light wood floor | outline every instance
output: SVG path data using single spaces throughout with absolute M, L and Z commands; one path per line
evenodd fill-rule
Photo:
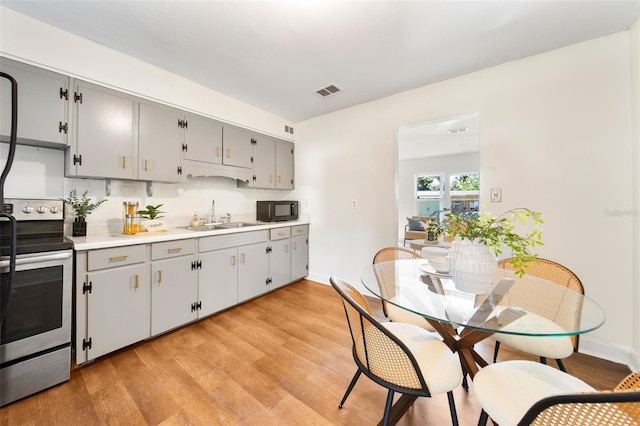
M 362 376 L 342 410 L 336 407 L 355 371 L 344 313 L 338 296 L 331 287 L 304 280 L 249 302 L 146 342 L 136 345 L 72 371 L 70 381 L 0 409 L 0 425 L 273 425 L 374 425 L 381 419 L 387 391 Z M 575 353 L 566 363 L 568 371 L 599 389 L 612 389 L 629 371 L 627 367 Z M 401 420 L 399 425 L 450 425 L 446 395 L 439 395 L 430 399 L 421 397 Z M 461 425 L 476 425 L 480 410 L 472 392 L 457 388 L 455 398 Z M 492 341 L 479 344 L 479 350 L 488 360 L 493 347 Z M 515 355 L 505 348 L 501 352 L 501 360 Z M 379 303 L 373 302 L 374 309 L 380 309 Z

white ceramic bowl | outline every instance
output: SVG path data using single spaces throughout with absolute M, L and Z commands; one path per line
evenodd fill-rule
M 449 260 L 447 257 L 439 256 L 433 256 L 428 259 L 429 264 L 438 272 L 441 273 L 445 273 L 449 272 Z

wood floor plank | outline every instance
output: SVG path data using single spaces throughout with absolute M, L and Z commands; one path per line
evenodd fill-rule
M 97 360 L 84 366 L 73 368 L 70 381 L 14 403 L 0 409 L 0 426 L 29 425 L 261 425 L 370 425 L 380 421 L 384 408 L 387 391 L 362 375 L 342 410 L 337 407 L 356 369 L 351 352 L 351 342 L 340 298 L 330 286 L 303 280 L 253 300 Z M 580 354 L 574 354 L 564 362 L 569 371 L 599 389 L 610 389 L 629 373 L 628 367 Z M 437 395 L 432 398 L 419 398 L 398 424 L 427 426 L 449 424 L 450 418 L 446 395 Z M 476 424 L 480 410 L 471 386 L 469 392 L 459 387 L 454 392 L 461 426 Z M 476 350 L 486 359 L 491 359 L 494 343 L 488 339 L 476 345 Z M 500 350 L 500 360 L 516 358 L 534 359 L 505 347 Z M 370 302 L 377 318 L 383 319 L 380 301 L 372 298 Z

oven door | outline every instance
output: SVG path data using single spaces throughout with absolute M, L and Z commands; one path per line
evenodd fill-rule
M 2 300 L 10 296 L 10 304 L 5 319 L 0 328 L 0 365 L 7 365 L 20 358 L 58 349 L 62 346 L 70 344 L 71 336 L 72 255 L 72 249 L 43 253 L 19 255 L 16 261 L 16 271 L 11 295 L 8 291 L 9 261 L 4 257 L 0 260 L 1 294 Z

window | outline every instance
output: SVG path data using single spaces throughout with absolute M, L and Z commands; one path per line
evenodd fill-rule
M 478 172 L 457 172 L 455 173 L 431 174 L 420 174 L 416 176 L 416 197 L 415 214 L 418 216 L 430 216 L 444 209 L 448 209 L 455 213 L 467 213 L 476 214 L 479 210 L 479 201 L 480 179 Z

